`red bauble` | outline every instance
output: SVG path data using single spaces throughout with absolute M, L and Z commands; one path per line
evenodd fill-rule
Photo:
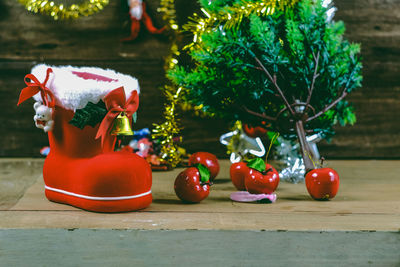
M 248 172 L 249 171 L 249 167 L 243 162 L 239 162 L 231 165 L 230 170 L 230 177 L 234 186 L 240 191 L 246 191 L 245 182 L 245 176 Z
M 309 193 L 313 199 L 318 200 L 328 200 L 335 197 L 338 191 L 340 182 L 338 173 L 334 170 L 330 168 L 322 168 L 320 169 L 315 169 L 307 173 L 305 179 L 306 186 Z
M 209 194 L 209 188 L 210 190 L 209 184 L 202 184 L 199 170 L 195 167 L 190 167 L 185 170 L 178 175 L 175 181 L 174 185 L 175 193 L 182 201 L 186 202 L 197 203 L 201 201 L 206 198 Z
M 247 135 L 253 138 L 265 136 L 267 132 L 268 131 L 264 128 L 259 126 L 253 127 L 249 126 L 246 124 L 244 124 L 243 127 L 243 129 L 246 134 Z
M 220 168 L 217 157 L 214 155 L 210 153 L 206 152 L 198 152 L 193 154 L 192 154 L 190 158 L 189 159 L 189 166 L 192 166 L 196 164 L 201 164 L 207 167 L 210 172 L 210 181 L 212 182 L 218 174 L 220 169 Z
M 276 189 L 279 183 L 279 174 L 270 164 L 266 164 L 266 172 L 262 173 L 254 169 L 250 168 L 248 172 L 245 176 L 245 185 L 248 192 L 252 194 L 272 194 Z

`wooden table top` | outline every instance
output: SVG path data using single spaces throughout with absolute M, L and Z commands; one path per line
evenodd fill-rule
M 174 195 L 173 184 L 176 176 L 182 169 L 165 172 L 153 172 L 153 193 L 154 201 L 150 207 L 138 212 L 114 214 L 103 214 L 84 211 L 70 206 L 49 202 L 44 195 L 44 186 L 40 170 L 43 160 L 34 160 L 32 164 L 30 159 L 12 160 L 2 159 L 0 163 L 1 168 L 0 185 L 4 188 L 15 186 L 9 181 L 12 177 L 16 184 L 30 177 L 31 182 L 26 182 L 21 193 L 8 197 L 8 201 L 2 203 L 0 197 L 0 228 L 6 229 L 13 228 L 35 229 L 40 228 L 88 228 L 111 229 L 169 229 L 173 230 L 188 229 L 260 230 L 339 231 L 400 231 L 400 161 L 331 161 L 327 164 L 339 172 L 341 180 L 339 192 L 335 199 L 323 202 L 311 200 L 303 183 L 297 184 L 281 183 L 277 189 L 278 201 L 273 204 L 241 203 L 232 202 L 229 197 L 235 190 L 229 178 L 229 168 L 230 164 L 227 160 L 221 161 L 221 172 L 217 178 L 208 198 L 199 204 L 184 204 Z

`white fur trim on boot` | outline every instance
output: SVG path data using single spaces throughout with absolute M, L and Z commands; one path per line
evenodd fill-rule
M 84 67 L 62 66 L 50 66 L 43 64 L 41 64 L 34 67 L 31 72 L 41 83 L 45 80 L 47 68 L 52 68 L 54 72 L 50 74 L 49 80 L 46 85 L 53 93 L 57 105 L 73 111 L 84 108 L 88 102 L 97 103 L 99 100 L 104 98 L 108 93 L 117 88 L 123 86 L 128 99 L 133 91 L 140 92 L 139 85 L 137 79 L 131 76 L 115 72 L 114 70 L 97 68 L 98 67 Z M 105 81 L 94 79 L 83 78 L 73 73 L 85 73 L 104 77 L 109 79 L 111 81 Z M 42 101 L 40 94 L 39 93 L 34 96 L 35 101 Z

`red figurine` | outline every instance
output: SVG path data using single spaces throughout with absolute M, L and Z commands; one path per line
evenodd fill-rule
M 129 12 L 129 13 L 131 20 L 131 34 L 130 36 L 123 39 L 121 40 L 124 41 L 131 41 L 136 39 L 140 31 L 140 24 L 142 20 L 144 24 L 148 31 L 153 34 L 160 34 L 164 32 L 166 28 L 165 27 L 165 26 L 160 29 L 157 29 L 153 24 L 152 20 L 146 11 L 146 6 L 145 2 L 142 1 L 144 0 L 128 0 Z

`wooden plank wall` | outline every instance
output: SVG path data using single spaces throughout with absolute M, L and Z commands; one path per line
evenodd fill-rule
M 0 0 L 0 104 L 3 110 L 0 116 L 0 157 L 36 157 L 40 148 L 47 144 L 46 136 L 33 126 L 33 112 L 31 103 L 24 103 L 19 109 L 15 105 L 20 89 L 24 86 L 23 79 L 33 65 L 43 62 L 58 65 L 82 65 L 106 67 L 136 76 L 140 82 L 142 90 L 140 111 L 137 127 L 150 127 L 153 122 L 162 122 L 162 110 L 164 99 L 159 89 L 164 83 L 163 59 L 168 53 L 169 44 L 168 38 L 151 36 L 144 30 L 137 41 L 129 44 L 124 44 L 118 41 L 129 33 L 129 24 L 125 1 L 114 0 L 100 13 L 90 17 L 72 21 L 54 21 L 49 17 L 30 14 L 15 0 Z M 348 99 L 355 104 L 359 121 L 354 127 L 337 128 L 337 134 L 330 144 L 323 142 L 320 146 L 321 153 L 329 158 L 400 158 L 400 125 L 398 117 L 400 109 L 400 0 L 337 0 L 336 4 L 339 9 L 336 18 L 345 21 L 348 30 L 347 35 L 352 41 L 361 42 L 364 60 L 364 87 Z M 194 118 L 187 114 L 182 114 L 184 145 L 190 152 L 204 150 L 216 153 L 220 156 L 225 155 L 225 148 L 217 142 L 220 135 L 228 131 L 228 123 L 215 119 L 206 119 Z M 184 22 L 193 10 L 197 9 L 196 0 L 176 0 L 179 22 Z M 158 26 L 163 24 L 161 17 L 156 11 L 158 4 L 158 0 L 147 0 L 149 12 Z

